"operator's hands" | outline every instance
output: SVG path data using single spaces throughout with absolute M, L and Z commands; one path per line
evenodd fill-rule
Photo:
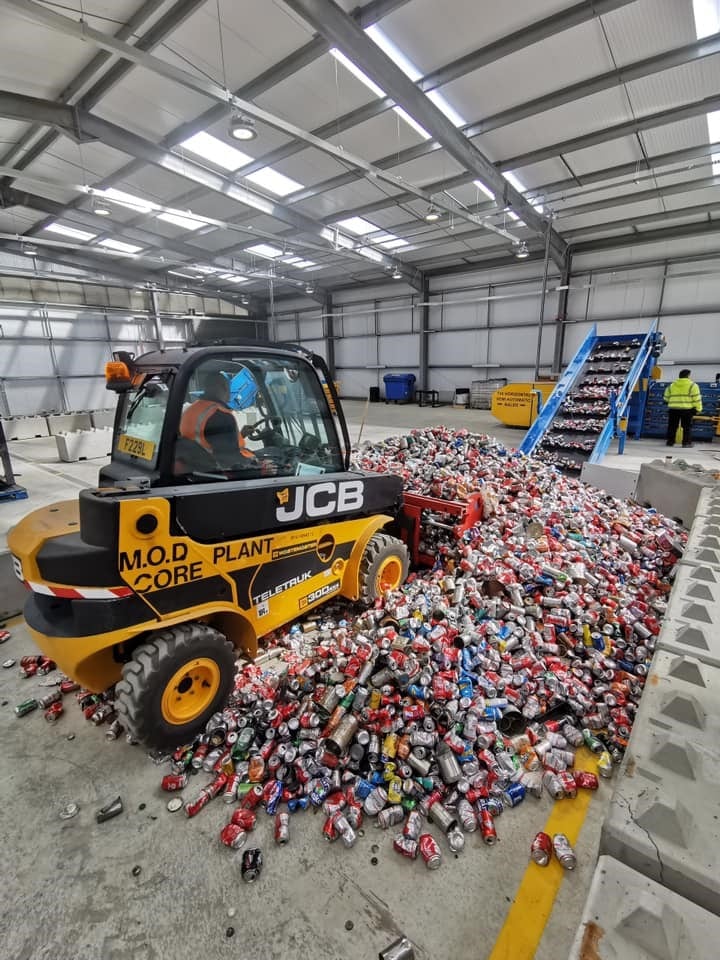
M 278 469 L 276 463 L 269 459 L 262 459 L 260 462 L 261 476 L 273 476 L 277 475 Z
M 253 429 L 253 425 L 246 425 L 241 428 L 240 433 L 243 438 L 247 438 Z

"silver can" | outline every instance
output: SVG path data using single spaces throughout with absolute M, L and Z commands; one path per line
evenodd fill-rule
M 563 869 L 570 871 L 575 869 L 577 861 L 575 853 L 566 835 L 561 833 L 553 834 L 553 849 L 558 860 Z

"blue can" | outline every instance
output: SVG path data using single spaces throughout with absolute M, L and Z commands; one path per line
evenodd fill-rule
M 461 679 L 458 684 L 458 689 L 461 697 L 466 697 L 471 699 L 473 695 L 473 690 L 472 683 L 467 679 Z
M 316 807 L 320 807 L 329 794 L 331 789 L 331 781 L 327 778 L 318 778 L 315 782 L 313 787 L 309 795 L 310 802 Z
M 354 788 L 355 796 L 360 800 L 364 800 L 372 790 L 374 785 L 364 778 L 359 778 L 356 782 Z
M 482 799 L 478 801 L 477 805 L 480 810 L 488 810 L 494 818 L 502 814 L 504 807 L 502 800 L 497 797 L 491 797 L 486 799 Z
M 299 810 L 306 810 L 309 806 L 309 797 L 305 796 L 303 797 L 290 799 L 287 804 L 289 812 L 293 813 Z
M 408 695 L 418 700 L 423 700 L 427 699 L 428 689 L 420 684 L 415 684 L 408 686 L 407 691 Z
M 379 786 L 383 786 L 385 782 L 383 771 L 379 770 L 380 771 L 374 771 L 370 778 L 371 788 Z
M 504 793 L 503 798 L 506 804 L 510 807 L 514 807 L 523 801 L 526 795 L 526 788 L 521 782 L 513 782 L 508 787 Z

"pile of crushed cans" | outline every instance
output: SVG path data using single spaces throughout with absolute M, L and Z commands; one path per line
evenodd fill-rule
M 351 848 L 369 821 L 392 834 L 396 853 L 438 869 L 446 849 L 457 855 L 475 831 L 489 847 L 502 835 L 504 813 L 531 797 L 574 798 L 579 790 L 594 790 L 623 758 L 665 608 L 672 571 L 685 543 L 678 525 L 650 510 L 608 496 L 483 436 L 434 427 L 362 447 L 356 454 L 357 467 L 402 475 L 407 491 L 442 499 L 461 500 L 481 491 L 486 517 L 458 538 L 452 525 L 433 523 L 422 529 L 421 551 L 436 558 L 435 567 L 412 573 L 405 584 L 366 611 L 338 600 L 265 640 L 276 653 L 271 669 L 249 664 L 239 669 L 234 690 L 225 709 L 210 720 L 202 736 L 173 752 L 161 789 L 186 795 L 170 797 L 168 807 L 194 818 L 212 801 L 227 804 L 229 817 L 218 838 L 223 846 L 242 851 L 242 876 L 253 881 L 262 869 L 262 852 L 247 842 L 261 811 L 273 818 L 276 844 L 289 842 L 293 816 L 312 807 L 322 809 L 324 839 Z M 565 835 L 539 833 L 532 842 L 529 856 L 542 867 L 554 856 L 565 869 L 574 869 L 576 857 Z M 122 733 L 109 694 L 99 697 L 80 690 L 76 695 L 89 720 L 106 723 L 109 740 Z

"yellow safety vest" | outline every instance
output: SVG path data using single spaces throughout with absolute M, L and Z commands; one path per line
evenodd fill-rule
M 693 381 L 685 377 L 676 380 L 669 384 L 664 393 L 664 399 L 670 409 L 685 410 L 693 409 L 699 414 L 702 410 L 702 402 L 699 387 Z

